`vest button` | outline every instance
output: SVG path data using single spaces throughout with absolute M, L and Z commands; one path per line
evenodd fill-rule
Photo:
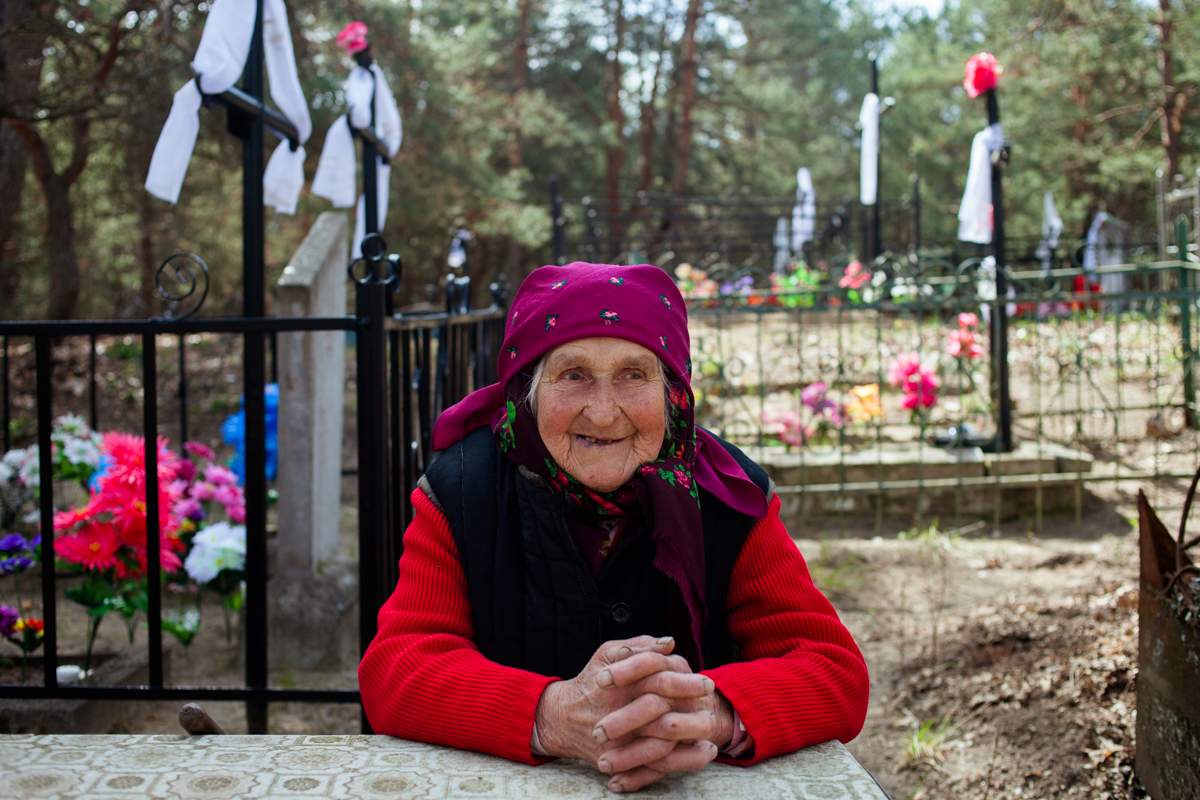
M 632 616 L 632 610 L 626 603 L 615 603 L 611 609 L 611 617 L 613 621 L 619 624 L 623 624 L 629 621 Z

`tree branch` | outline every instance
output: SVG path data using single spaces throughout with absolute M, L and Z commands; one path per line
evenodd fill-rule
M 47 144 L 36 128 L 23 119 L 7 118 L 7 122 L 25 143 L 32 162 L 35 174 L 40 183 L 45 184 L 55 177 L 52 161 Z

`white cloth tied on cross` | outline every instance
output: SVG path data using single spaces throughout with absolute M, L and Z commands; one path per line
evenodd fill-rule
M 985 244 L 991 243 L 993 226 L 992 211 L 992 168 L 991 155 L 1003 147 L 1003 136 L 1001 123 L 996 123 L 977 133 L 972 142 L 969 168 L 963 196 L 958 213 L 959 225 L 958 238 L 963 241 Z
M 1061 232 L 1063 228 L 1063 222 L 1057 210 L 1052 190 L 1044 192 L 1043 205 L 1043 216 L 1041 238 L 1035 254 L 1042 263 L 1043 271 L 1049 271 L 1052 266 L 1053 251 L 1058 245 Z
M 199 132 L 199 112 L 203 94 L 219 94 L 229 90 L 243 73 L 249 52 L 256 18 L 256 3 L 241 0 L 213 0 L 192 68 L 198 76 L 176 92 L 170 113 L 154 150 L 145 186 L 150 193 L 173 204 L 177 202 Z M 271 98 L 283 114 L 296 127 L 300 146 L 293 152 L 288 141 L 282 141 L 271 156 L 263 176 L 264 204 L 284 213 L 293 214 L 304 183 L 304 144 L 311 134 L 312 126 L 307 103 L 298 77 L 284 0 L 265 0 L 263 24 L 265 58 Z
M 864 97 L 859 119 L 861 130 L 860 165 L 860 202 L 864 205 L 875 205 L 877 198 L 878 177 L 880 98 L 874 93 L 869 93 Z
M 792 214 L 791 251 L 799 256 L 804 243 L 814 240 L 816 211 L 816 196 L 809 168 L 800 168 L 797 172 L 797 183 L 796 202 Z
M 357 197 L 355 230 L 352 254 L 355 259 L 361 255 L 361 242 L 365 235 L 365 196 L 358 195 L 356 153 L 351 127 L 362 130 L 372 126 L 372 96 L 374 100 L 374 132 L 386 149 L 385 155 L 389 160 L 397 154 L 402 142 L 402 122 L 396 102 L 385 77 L 378 65 L 372 64 L 370 69 L 359 66 L 354 68 L 347 79 L 344 92 L 350 112 L 334 121 L 327 134 L 312 187 L 313 194 L 328 199 L 336 208 L 353 206 Z M 377 229 L 383 231 L 388 209 L 390 166 L 377 157 Z

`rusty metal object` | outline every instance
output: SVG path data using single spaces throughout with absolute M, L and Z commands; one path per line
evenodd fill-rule
M 1200 631 L 1184 624 L 1178 617 L 1167 591 L 1181 573 L 1194 567 L 1185 549 L 1184 522 L 1177 542 L 1173 539 L 1144 496 L 1139 492 L 1140 575 L 1139 612 L 1139 670 L 1137 684 L 1136 773 L 1153 800 L 1200 800 Z M 1185 503 L 1184 521 L 1190 505 Z M 1188 500 L 1194 495 L 1194 482 Z
M 179 720 L 181 725 L 187 733 L 194 736 L 205 735 L 224 735 L 225 731 L 197 704 L 189 703 L 180 709 Z

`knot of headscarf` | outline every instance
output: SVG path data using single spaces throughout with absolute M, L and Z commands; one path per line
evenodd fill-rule
M 476 391 L 440 415 L 433 431 L 433 448 L 444 449 L 479 427 L 490 425 L 505 456 L 544 478 L 557 491 L 564 492 L 583 517 L 645 517 L 651 519 L 656 550 L 654 566 L 679 587 L 689 617 L 687 641 L 677 640 L 677 650 L 696 669 L 701 668 L 700 642 L 706 616 L 703 527 L 698 500 L 701 487 L 735 510 L 761 519 L 768 509 L 764 493 L 713 437 L 695 426 L 691 374 L 690 345 L 685 304 L 675 284 L 662 269 L 651 265 L 623 266 L 575 263 L 560 267 L 546 265 L 525 279 L 512 303 L 498 365 L 499 383 Z M 628 483 L 612 492 L 600 493 L 587 488 L 553 461 L 538 431 L 536 421 L 525 403 L 530 370 L 546 353 L 567 342 L 596 337 L 619 338 L 636 343 L 655 353 L 665 366 L 671 390 L 669 400 L 670 429 L 656 460 L 640 466 Z

